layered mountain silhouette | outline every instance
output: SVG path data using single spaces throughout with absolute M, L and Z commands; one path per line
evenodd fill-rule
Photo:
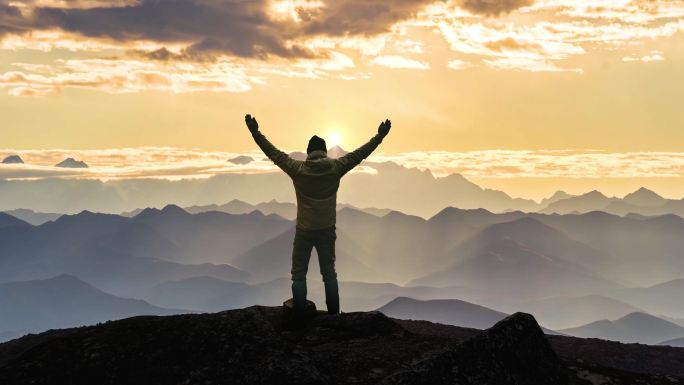
M 675 347 L 679 347 L 684 348 L 684 337 L 680 338 L 678 338 L 665 341 L 662 342 L 658 345 L 663 345 Z
M 108 294 L 70 275 L 60 275 L 51 279 L 5 283 L 0 284 L 0 330 L 9 333 L 6 338 L 15 337 L 12 332 L 39 332 L 49 329 L 89 325 L 110 320 L 119 319 L 139 315 L 163 315 L 176 314 L 183 311 L 160 308 L 141 300 L 122 298 Z
M 680 302 L 682 280 L 672 278 L 684 276 L 684 261 L 679 257 L 684 249 L 684 219 L 675 216 L 634 219 L 596 212 L 576 215 L 549 215 L 514 212 L 497 214 L 484 210 L 445 209 L 428 219 L 392 211 L 380 216 L 346 206 L 338 212 L 338 267 L 342 296 L 342 307 L 344 311 L 376 309 L 400 296 L 422 300 L 457 299 L 509 313 L 523 309 L 534 314 L 543 325 L 566 329 L 604 319 L 616 319 L 633 312 L 641 312 L 682 319 Z M 289 273 L 294 222 L 274 214 L 266 215 L 256 210 L 242 215 L 207 210 L 193 214 L 172 204 L 162 209 L 144 209 L 132 217 L 87 212 L 67 216 L 35 226 L 7 214 L 0 214 L 0 282 L 48 279 L 60 274 L 74 275 L 113 295 L 143 299 L 157 306 L 203 311 L 215 311 L 258 304 L 278 305 L 289 290 Z M 322 304 L 323 294 L 315 253 L 309 271 L 310 297 Z
M 585 213 L 593 211 L 601 211 L 612 214 L 622 216 L 637 214 L 643 216 L 659 216 L 671 214 L 684 216 L 684 199 L 678 200 L 664 198 L 653 191 L 643 187 L 621 198 L 613 197 L 608 197 L 598 191 L 594 191 L 578 196 L 564 196 L 563 199 L 553 199 L 542 201 L 540 205 L 542 208 L 540 213 L 556 213 L 560 214 L 579 213 Z
M 684 293 L 684 279 L 676 279 L 652 286 L 641 288 L 626 288 L 609 294 L 615 298 L 626 300 L 645 310 L 654 314 L 667 314 L 675 318 L 684 318 L 684 309 L 682 302 L 677 293 Z
M 511 293 L 524 298 L 532 298 L 537 295 L 544 296 L 562 295 L 569 293 L 599 293 L 616 287 L 616 284 L 601 277 L 582 266 L 589 263 L 583 259 L 588 258 L 598 264 L 606 262 L 595 257 L 599 254 L 579 242 L 575 242 L 548 226 L 533 218 L 523 218 L 516 221 L 493 225 L 487 228 L 462 244 L 452 252 L 457 258 L 456 262 L 444 269 L 413 281 L 412 284 L 444 286 L 456 282 L 463 286 Z
M 663 341 L 684 337 L 684 328 L 671 322 L 662 319 L 645 313 L 635 312 L 614 321 L 604 320 L 596 321 L 586 325 L 574 328 L 561 330 L 561 332 L 571 335 L 586 338 L 597 338 L 631 343 L 636 342 L 648 344 L 657 344 Z
M 610 198 L 599 191 L 595 190 L 579 196 L 574 196 L 550 202 L 541 212 L 546 213 L 568 214 L 571 213 L 584 213 L 594 211 L 599 211 L 609 205 L 610 203 L 619 200 L 616 198 Z
M 207 179 L 164 180 L 160 179 L 131 179 L 105 181 L 69 179 L 9 180 L 0 184 L 0 211 L 21 207 L 43 212 L 76 213 L 85 210 L 114 213 L 128 212 L 143 207 L 162 207 L 171 201 L 182 207 L 203 206 L 234 199 L 246 202 L 267 202 L 272 200 L 295 203 L 295 195 L 291 182 L 287 176 L 279 172 L 269 173 L 237 174 L 218 175 Z M 389 208 L 428 217 L 448 206 L 464 208 L 484 208 L 497 212 L 516 210 L 533 211 L 539 209 L 539 205 L 532 200 L 515 199 L 500 191 L 485 189 L 456 174 L 439 179 L 429 172 L 401 166 L 391 162 L 383 163 L 363 162 L 366 167 L 374 169 L 376 173 L 354 172 L 347 174 L 339 192 L 339 202 L 359 207 Z M 66 162 L 66 166 L 84 166 L 74 160 Z
M 585 295 L 587 296 L 563 297 L 551 297 L 527 302 L 510 304 L 506 309 L 512 311 L 519 310 L 532 314 L 546 326 L 552 329 L 557 330 L 580 326 L 594 321 L 598 319 L 617 319 L 634 312 L 645 312 L 640 309 L 627 303 L 602 295 Z
M 29 223 L 28 223 L 9 214 L 0 212 L 0 229 L 11 228 L 18 227 L 19 228 L 26 227 L 30 227 Z
M 62 216 L 58 220 L 34 227 L 30 225 L 7 227 L 0 232 L 0 281 L 40 279 L 60 274 L 72 274 L 94 283 L 105 290 L 119 295 L 130 296 L 143 288 L 172 279 L 179 279 L 202 275 L 237 281 L 248 279 L 249 274 L 230 265 L 192 262 L 192 257 L 182 254 L 191 261 L 185 263 L 173 262 L 164 258 L 173 259 L 176 252 L 183 250 L 174 239 L 170 239 L 161 232 L 179 228 L 161 228 L 157 230 L 143 221 L 119 216 L 84 212 L 74 216 Z M 179 227 L 186 224 L 182 222 L 173 222 Z M 278 217 L 276 221 L 289 223 Z
M 617 383 L 669 384 L 682 378 L 684 371 L 680 364 L 684 353 L 677 348 L 640 346 L 556 336 L 546 338 L 532 316 L 522 313 L 513 314 L 484 332 L 421 321 L 400 321 L 389 318 L 378 312 L 347 313 L 336 316 L 319 314 L 301 329 L 291 330 L 284 327 L 281 308 L 253 307 L 212 314 L 181 315 L 165 317 L 137 317 L 84 328 L 57 330 L 25 337 L 0 345 L 0 382 L 4 384 L 92 383 L 161 384 L 195 383 L 218 384 L 227 382 L 258 384 L 333 384 L 337 383 L 382 384 L 495 384 L 499 385 L 580 384 L 596 383 L 595 378 L 609 378 Z M 611 350 L 621 352 L 613 356 L 604 353 Z
M 32 210 L 26 209 L 17 209 L 5 211 L 5 214 L 7 214 L 36 226 L 40 225 L 47 222 L 56 220 L 63 214 L 53 213 L 48 213 L 36 212 Z
M 218 211 L 230 214 L 247 214 L 257 210 L 266 215 L 275 214 L 287 219 L 292 220 L 296 218 L 296 206 L 294 203 L 286 202 L 280 202 L 273 200 L 266 202 L 259 203 L 254 205 L 236 199 L 221 205 L 211 204 L 213 205 L 194 206 L 183 208 L 188 212 L 193 214 L 211 211 Z
M 463 301 L 452 299 L 422 301 L 405 297 L 398 297 L 377 310 L 390 317 L 401 319 L 426 320 L 432 322 L 470 328 L 483 329 L 487 329 L 508 316 L 507 314 L 484 307 Z
M 284 232 L 278 236 L 267 241 L 236 257 L 230 262 L 237 267 L 254 275 L 254 280 L 266 281 L 287 275 L 291 267 L 291 245 L 294 238 L 295 229 L 293 225 L 289 230 Z M 336 250 L 336 269 L 339 275 L 353 277 L 357 280 L 375 282 L 383 282 L 388 279 L 380 270 L 376 271 L 356 258 L 357 253 L 351 253 L 346 250 L 359 250 L 353 240 L 349 239 L 342 230 L 337 232 L 338 242 L 345 245 Z M 310 274 L 314 276 L 318 274 L 319 268 L 316 252 L 314 248 L 309 267 Z

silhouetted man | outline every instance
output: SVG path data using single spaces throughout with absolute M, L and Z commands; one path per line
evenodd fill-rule
M 302 311 L 305 307 L 307 294 L 306 277 L 311 251 L 315 247 L 318 255 L 320 268 L 324 283 L 327 309 L 330 314 L 339 314 L 339 298 L 337 276 L 335 268 L 336 212 L 336 198 L 341 178 L 375 150 L 392 128 L 390 120 L 383 121 L 378 128 L 378 133 L 368 143 L 338 159 L 327 158 L 326 142 L 315 134 L 309 141 L 307 149 L 307 159 L 303 161 L 295 160 L 271 144 L 260 131 L 256 119 L 246 114 L 245 121 L 256 143 L 267 156 L 293 180 L 297 199 L 297 223 L 292 255 L 292 291 L 295 308 Z

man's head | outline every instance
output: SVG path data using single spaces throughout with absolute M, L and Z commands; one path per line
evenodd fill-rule
M 326 151 L 327 153 L 327 149 L 325 140 L 315 135 L 314 134 L 309 141 L 307 148 L 307 154 L 309 154 L 314 151 Z

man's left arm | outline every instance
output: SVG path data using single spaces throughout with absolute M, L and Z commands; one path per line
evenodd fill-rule
M 349 153 L 341 158 L 337 159 L 338 169 L 341 177 L 359 164 L 371 154 L 380 144 L 384 138 L 389 133 L 391 126 L 391 120 L 386 120 L 380 124 L 377 135 L 370 139 L 371 140 L 354 151 Z
M 249 129 L 255 142 L 269 159 L 271 160 L 288 175 L 292 176 L 296 169 L 299 162 L 274 146 L 259 130 L 259 125 L 255 118 L 248 114 L 245 118 L 245 122 Z

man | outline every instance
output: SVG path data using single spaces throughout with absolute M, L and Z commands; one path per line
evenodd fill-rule
M 356 150 L 338 159 L 327 158 L 326 142 L 315 134 L 309 141 L 307 149 L 307 159 L 303 161 L 295 160 L 271 144 L 259 130 L 259 126 L 255 118 L 248 114 L 244 119 L 256 143 L 267 156 L 293 180 L 297 201 L 297 223 L 292 255 L 292 290 L 295 309 L 302 311 L 305 307 L 307 294 L 306 277 L 311 251 L 315 247 L 318 255 L 321 274 L 324 282 L 327 308 L 329 314 L 339 314 L 339 299 L 337 275 L 335 270 L 336 210 L 336 198 L 341 178 L 375 150 L 392 128 L 390 120 L 386 120 L 379 125 L 378 134 L 367 143 Z

